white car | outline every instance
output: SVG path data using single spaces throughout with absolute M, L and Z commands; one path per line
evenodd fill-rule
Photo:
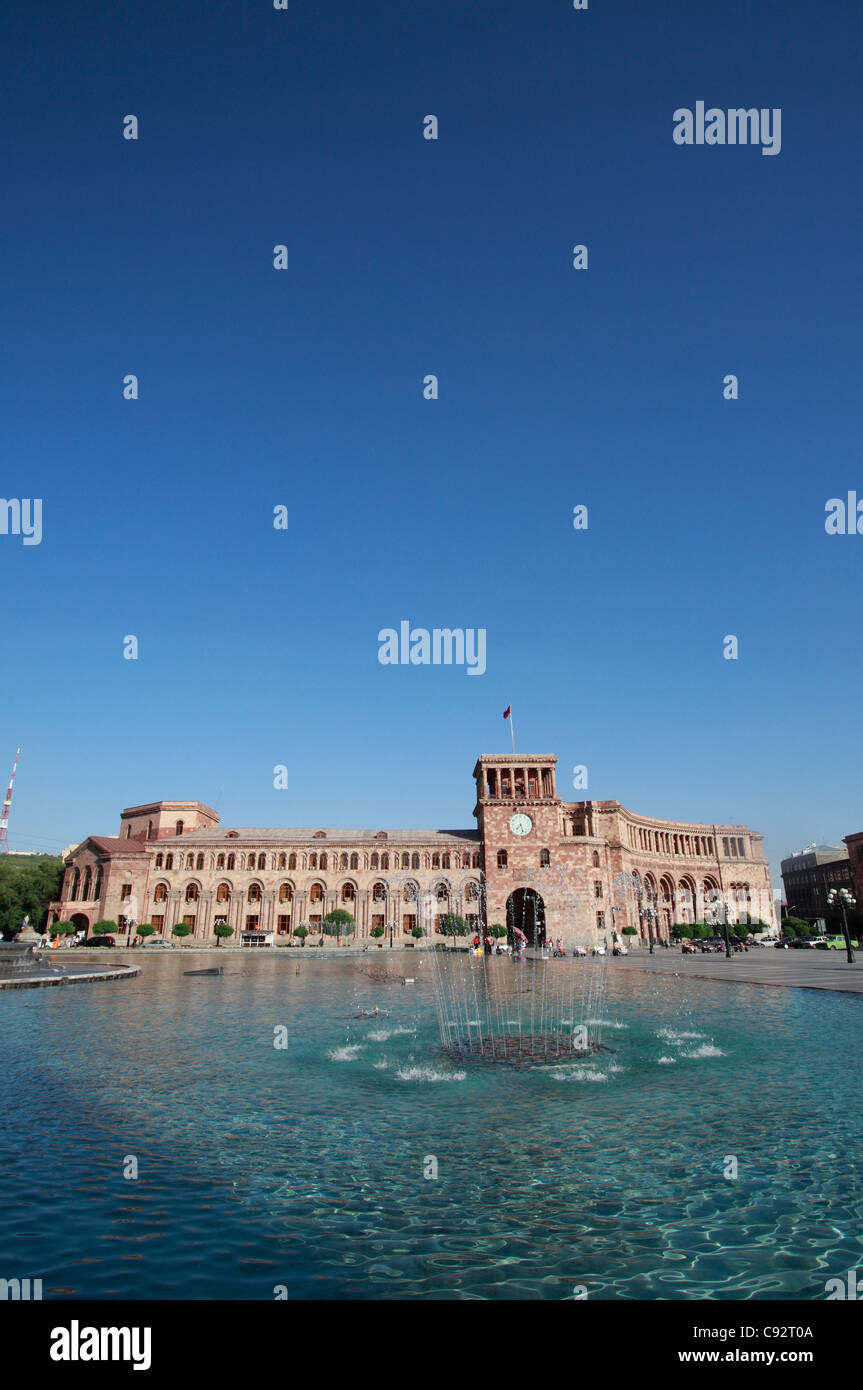
M 153 948 L 174 949 L 174 943 L 158 937 L 153 937 L 146 940 L 144 944 L 144 948 Z

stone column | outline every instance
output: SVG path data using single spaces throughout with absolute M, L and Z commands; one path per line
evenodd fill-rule
M 199 939 L 204 939 L 211 933 L 212 911 L 214 894 L 212 890 L 202 894 L 199 903 L 199 910 L 195 936 Z
M 171 939 L 173 927 L 181 920 L 182 913 L 181 909 L 180 890 L 175 889 L 170 891 L 168 903 L 166 905 L 165 927 L 164 932 L 167 939 Z

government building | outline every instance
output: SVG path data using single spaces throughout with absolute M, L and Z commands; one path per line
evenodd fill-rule
M 629 927 L 642 938 L 668 938 L 674 923 L 714 919 L 775 921 L 772 891 L 760 835 L 741 825 L 713 826 L 666 821 L 634 814 L 615 801 L 564 802 L 556 793 L 556 757 L 481 756 L 474 769 L 476 829 L 223 829 L 217 813 L 198 801 L 160 801 L 123 810 L 118 837 L 90 836 L 68 854 L 60 901 L 51 904 L 48 921 L 69 920 L 86 931 L 101 919 L 116 922 L 122 931 L 149 921 L 165 939 L 180 922 L 192 928 L 188 941 L 213 942 L 215 925 L 225 922 L 238 940 L 286 943 L 301 924 L 314 939 L 332 910 L 345 908 L 355 919 L 354 937 L 400 944 L 420 931 L 434 937 L 446 913 L 461 915 L 473 929 L 498 924 L 523 929 L 532 945 L 559 938 L 568 946 L 598 944 Z

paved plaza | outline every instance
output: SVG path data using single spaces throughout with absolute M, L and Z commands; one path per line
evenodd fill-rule
M 630 956 L 615 958 L 608 963 L 616 970 L 663 973 L 711 980 L 774 986 L 813 988 L 863 994 L 863 952 L 856 952 L 855 964 L 848 964 L 844 951 L 805 949 L 780 950 L 766 946 L 735 955 L 728 962 L 723 955 L 683 955 L 679 948 L 659 948 L 652 957 L 644 949 Z

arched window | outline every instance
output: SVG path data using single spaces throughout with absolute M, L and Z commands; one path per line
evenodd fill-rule
M 353 902 L 355 899 L 355 888 L 353 884 L 348 882 L 343 885 L 341 895 L 343 902 Z
M 358 870 L 359 866 L 359 861 L 358 854 L 355 852 L 350 855 L 350 870 Z
M 418 896 L 416 884 L 408 882 L 405 886 L 403 893 L 403 900 L 406 902 L 415 902 Z
M 216 892 L 216 902 L 227 902 L 230 898 L 230 884 L 223 882 L 218 885 Z
M 372 900 L 376 902 L 385 900 L 387 895 L 386 885 L 379 881 L 373 885 L 372 894 Z
M 432 856 L 431 861 L 431 867 L 439 869 L 441 866 L 441 858 L 439 852 L 435 852 Z
M 73 873 L 70 896 L 73 901 L 79 900 L 80 876 L 80 871 L 77 867 Z
M 600 863 L 600 856 L 598 851 L 594 849 L 592 856 L 592 862 L 594 867 L 599 867 Z
M 260 884 L 256 883 L 251 883 L 248 890 L 247 900 L 250 902 L 260 902 L 262 897 L 261 888 Z
M 379 866 L 379 856 L 377 852 L 372 852 L 371 857 L 370 864 L 372 869 L 377 869 Z
M 292 888 L 290 884 L 286 883 L 282 883 L 279 888 L 279 892 L 278 897 L 280 902 L 288 902 L 292 901 Z
M 155 862 L 154 867 L 162 868 L 163 864 L 163 853 L 158 853 L 155 858 Z
M 297 856 L 295 852 L 291 852 L 289 856 L 288 864 L 288 868 L 292 870 L 296 870 L 297 866 Z
M 402 869 L 408 869 L 410 866 L 410 855 L 406 852 L 402 854 L 401 865 Z
M 326 871 L 328 868 L 328 856 L 327 852 L 321 852 L 320 857 L 319 866 L 322 871 Z
M 195 883 L 191 883 L 187 885 L 185 892 L 185 902 L 193 902 L 198 901 L 199 895 L 198 885 Z
M 278 857 L 278 869 L 285 869 L 287 866 L 287 858 L 285 853 L 281 853 Z
M 87 900 L 90 898 L 91 882 L 91 868 L 88 866 L 85 871 L 82 895 L 82 900 Z
M 545 848 L 540 851 L 540 867 L 550 867 L 550 854 L 549 849 Z
M 204 857 L 203 853 L 198 853 L 196 860 L 196 870 L 203 870 L 204 866 Z
M 166 870 L 172 870 L 174 863 L 174 855 L 169 853 L 166 857 L 165 864 Z
M 232 853 L 228 855 L 226 867 L 228 871 L 233 871 L 235 868 L 236 859 L 235 855 Z
M 497 854 L 497 867 L 500 869 L 504 869 L 508 867 L 508 855 L 506 850 L 499 850 Z
M 168 895 L 168 885 L 165 883 L 159 883 L 155 886 L 154 895 L 154 902 L 166 902 Z
M 390 864 L 388 852 L 381 855 L 381 862 L 380 866 L 382 870 L 387 871 L 389 870 Z
M 175 827 L 175 833 L 177 836 L 181 836 L 183 832 L 184 828 L 184 824 L 183 820 L 177 820 Z
M 447 901 L 450 895 L 448 885 L 442 881 L 437 885 L 436 892 L 436 897 L 438 901 Z
M 418 852 L 414 852 L 411 857 L 411 865 L 412 869 L 417 870 L 420 868 L 420 858 Z
M 478 852 L 475 852 L 472 857 L 472 865 L 475 869 L 480 867 L 480 856 Z
M 313 883 L 310 890 L 309 898 L 310 902 L 322 902 L 324 897 L 324 891 L 323 886 L 319 883 Z
M 475 881 L 471 881 L 466 884 L 465 893 L 467 900 L 476 900 L 479 896 L 479 886 Z
M 194 855 L 190 853 L 186 856 L 185 865 L 186 870 L 190 870 L 194 868 Z
M 101 867 L 97 867 L 94 880 L 92 896 L 94 901 L 100 899 L 102 888 L 102 880 L 103 876 Z
M 451 857 L 449 852 L 445 852 L 442 857 L 442 868 L 446 870 L 450 869 L 451 865 Z
M 312 869 L 317 869 L 317 852 L 312 852 L 309 856 L 309 862 L 308 867 Z
M 216 863 L 216 869 L 224 869 L 225 865 L 225 857 L 224 853 L 217 854 Z

